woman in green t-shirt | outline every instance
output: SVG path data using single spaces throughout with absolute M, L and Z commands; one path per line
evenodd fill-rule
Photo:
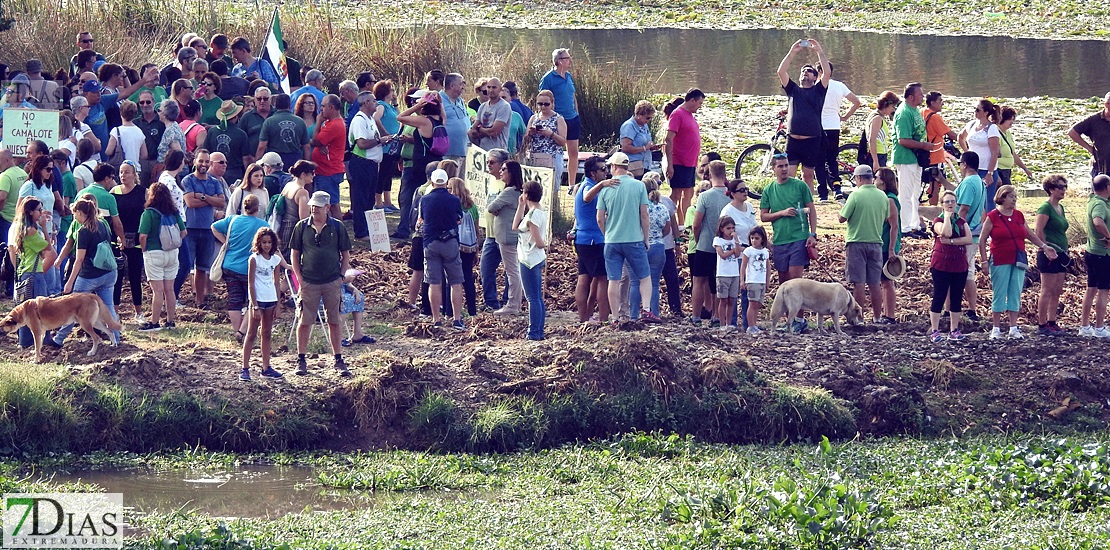
M 56 251 L 46 239 L 39 225 L 43 212 L 43 203 L 33 196 L 25 196 L 18 202 L 15 222 L 10 234 L 14 237 L 8 249 L 9 256 L 16 268 L 17 281 L 22 285 L 26 281 L 31 281 L 32 289 L 30 296 L 25 299 L 49 295 L 48 282 L 44 273 L 50 270 L 57 257 Z M 18 330 L 19 345 L 24 349 L 30 349 L 34 344 L 34 338 L 29 328 L 23 327 Z M 19 292 L 17 288 L 17 304 Z
M 1038 208 L 1035 220 L 1035 231 L 1038 237 L 1058 252 L 1057 258 L 1050 261 L 1042 250 L 1037 251 L 1036 262 L 1040 273 L 1041 287 L 1038 303 L 1038 333 L 1042 335 L 1059 335 L 1067 333 L 1056 324 L 1058 307 L 1070 258 L 1068 251 L 1067 231 L 1069 223 L 1060 203 L 1066 193 L 1067 181 L 1063 175 L 1049 175 L 1042 181 L 1042 187 L 1048 195 L 1048 200 Z
M 1016 110 L 1009 106 L 1003 106 L 1000 111 L 1000 120 L 997 126 L 1001 132 L 1001 138 L 999 146 L 999 157 L 997 168 L 1001 184 L 1012 185 L 1012 171 L 1015 166 L 1022 169 L 1032 183 L 1033 175 L 1031 171 L 1023 162 L 1016 149 L 1011 133 L 1011 129 L 1016 119 Z

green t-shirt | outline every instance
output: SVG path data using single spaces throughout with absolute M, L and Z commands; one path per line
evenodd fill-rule
M 604 238 L 606 244 L 646 242 L 646 237 L 642 230 L 640 212 L 641 206 L 646 206 L 649 202 L 645 186 L 641 182 L 630 176 L 624 175 L 618 178 L 620 183 L 616 186 L 602 189 L 597 199 L 598 203 L 598 210 L 604 210 L 607 214 L 605 225 Z
M 91 194 L 96 198 L 99 211 L 102 218 L 108 218 L 112 216 L 118 216 L 118 206 L 115 198 L 110 192 L 99 185 L 94 183 L 86 187 L 84 191 Z
M 202 115 L 199 122 L 210 126 L 219 124 L 221 122 L 217 117 L 217 112 L 222 104 L 222 100 L 217 96 L 212 99 L 200 98 L 198 101 L 202 108 Z
M 1000 155 L 995 168 L 1002 169 L 1012 169 L 1015 165 L 1013 148 L 1011 146 L 1013 143 L 1013 138 L 1009 130 L 1001 131 L 1002 137 L 999 144 L 1000 150 Z
M 1087 207 L 1087 252 L 1093 255 L 1104 256 L 1110 255 L 1110 251 L 1095 228 L 1093 221 L 1094 218 L 1101 218 L 1108 225 L 1110 225 L 1110 205 L 1107 200 L 1102 198 L 1096 194 L 1092 194 L 1089 199 Z
M 687 254 L 693 254 L 696 252 L 697 242 L 697 236 L 693 234 L 692 230 L 693 222 L 696 210 L 695 211 L 696 204 L 691 204 L 688 208 L 685 215 L 685 221 L 684 226 L 690 236 L 687 242 Z
M 267 142 L 267 150 L 283 154 L 302 152 L 304 145 L 309 142 L 308 130 L 304 120 L 289 111 L 277 111 L 263 122 L 258 140 Z
M 895 254 L 899 254 L 901 250 L 901 232 L 900 213 L 901 207 L 897 194 L 888 192 L 885 196 L 894 201 L 897 214 L 896 219 L 898 226 L 895 232 L 897 240 L 895 244 Z M 889 250 L 890 228 L 889 220 L 884 221 L 882 232 L 883 244 L 883 251 Z
M 793 217 L 781 217 L 771 222 L 773 233 L 771 240 L 773 245 L 781 245 L 806 240 L 809 235 L 809 226 L 808 217 L 802 208 L 812 207 L 813 199 L 809 188 L 802 180 L 795 178 L 788 178 L 786 182 L 781 184 L 774 181 L 766 187 L 760 200 L 759 209 L 771 212 L 776 212 L 792 207 L 797 208 L 797 215 Z
M 508 146 L 509 154 L 515 154 L 519 148 L 518 145 L 520 143 L 524 133 L 526 131 L 525 122 L 518 112 L 514 111 L 513 110 L 511 119 Z
M 889 205 L 886 194 L 882 191 L 877 189 L 873 183 L 861 186 L 850 194 L 845 204 L 840 211 L 840 216 L 847 219 L 847 243 L 883 243 L 882 229 L 889 213 Z
M 7 198 L 5 202 L 4 207 L 0 210 L 0 214 L 6 222 L 12 223 L 15 217 L 19 190 L 28 178 L 27 173 L 17 166 L 13 166 L 0 174 L 0 192 L 7 192 Z M 6 238 L 6 235 L 1 237 Z
M 162 214 L 152 208 L 146 208 L 141 216 L 138 228 L 138 235 L 147 235 L 146 247 L 145 251 L 158 251 L 162 250 L 160 241 L 160 237 Z M 185 230 L 185 225 L 178 212 L 173 212 L 180 230 Z
M 911 139 L 919 141 L 924 141 L 926 133 L 924 120 L 917 108 L 911 106 L 904 101 L 895 112 L 894 117 L 893 156 L 891 160 L 892 164 L 916 164 L 917 160 L 913 150 L 899 144 L 899 139 Z
M 152 88 L 144 86 L 140 88 L 130 96 L 127 99 L 137 104 L 139 100 L 139 97 L 142 92 L 151 92 L 153 95 L 155 108 L 158 108 L 163 100 L 167 99 L 168 96 L 164 87 L 158 86 Z
M 1039 215 L 1045 215 L 1049 218 L 1044 228 L 1045 240 L 1058 251 L 1065 251 L 1068 247 L 1068 242 L 1066 234 L 1069 224 L 1065 216 L 1054 208 L 1049 201 L 1045 201 L 1038 209 L 1036 213 Z
M 19 258 L 19 263 L 16 275 L 21 276 L 27 273 L 31 273 L 33 268 L 35 273 L 44 273 L 42 262 L 38 258 L 41 252 L 49 246 L 41 231 L 36 231 L 34 235 L 28 235 L 23 240 L 23 246 Z M 39 264 L 36 266 L 36 260 Z
M 290 249 L 300 251 L 301 274 L 306 282 L 312 284 L 326 284 L 341 278 L 341 252 L 351 250 L 351 243 L 347 230 L 341 222 L 329 217 L 318 238 L 311 216 L 296 223 L 290 241 Z

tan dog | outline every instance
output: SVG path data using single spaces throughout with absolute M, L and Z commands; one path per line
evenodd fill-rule
M 840 316 L 844 314 L 849 324 L 856 325 L 862 321 L 862 310 L 849 291 L 840 283 L 823 283 L 807 279 L 793 279 L 780 285 L 776 293 L 771 311 L 773 329 L 777 327 L 783 315 L 788 314 L 788 319 L 794 319 L 802 309 L 817 312 L 818 333 L 823 332 L 823 317 L 831 316 L 835 332 L 840 335 L 845 335 L 840 326 Z
M 117 344 L 112 334 L 123 327 L 112 318 L 110 310 L 99 296 L 88 293 L 75 293 L 54 298 L 40 297 L 16 305 L 0 323 L 0 331 L 7 333 L 14 332 L 25 325 L 32 333 L 34 338 L 36 363 L 42 361 L 41 351 L 46 332 L 75 322 L 89 335 L 93 343 L 92 348 L 87 355 L 94 356 L 97 352 L 100 338 L 94 329 L 98 329 L 113 337 L 112 346 Z

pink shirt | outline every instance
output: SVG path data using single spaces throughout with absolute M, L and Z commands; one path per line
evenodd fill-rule
M 697 166 L 701 146 L 699 126 L 692 113 L 680 106 L 673 111 L 668 121 L 667 129 L 676 133 L 673 139 L 673 157 L 672 162 L 676 165 L 691 167 Z

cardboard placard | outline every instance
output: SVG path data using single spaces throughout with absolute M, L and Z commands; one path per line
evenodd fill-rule
M 487 151 L 472 144 L 467 151 L 465 178 L 465 182 L 473 200 L 480 213 L 479 226 L 489 231 L 488 226 L 490 217 L 485 210 L 494 195 L 503 189 L 504 185 L 496 176 L 489 174 L 486 170 Z M 554 191 L 554 171 L 549 168 L 522 166 L 524 181 L 538 180 L 543 188 L 543 195 L 540 202 L 541 209 L 548 213 L 549 221 L 553 218 Z M 551 241 L 552 224 L 548 223 L 547 231 L 544 237 L 547 242 Z
M 12 152 L 14 157 L 25 157 L 28 144 L 33 141 L 40 140 L 48 144 L 57 144 L 59 140 L 59 111 L 53 110 L 36 109 L 4 108 L 3 113 L 3 120 L 4 124 L 2 138 L 4 148 Z
M 372 209 L 365 212 L 372 252 L 384 252 L 388 253 L 391 249 L 387 223 L 384 210 L 380 209 Z

